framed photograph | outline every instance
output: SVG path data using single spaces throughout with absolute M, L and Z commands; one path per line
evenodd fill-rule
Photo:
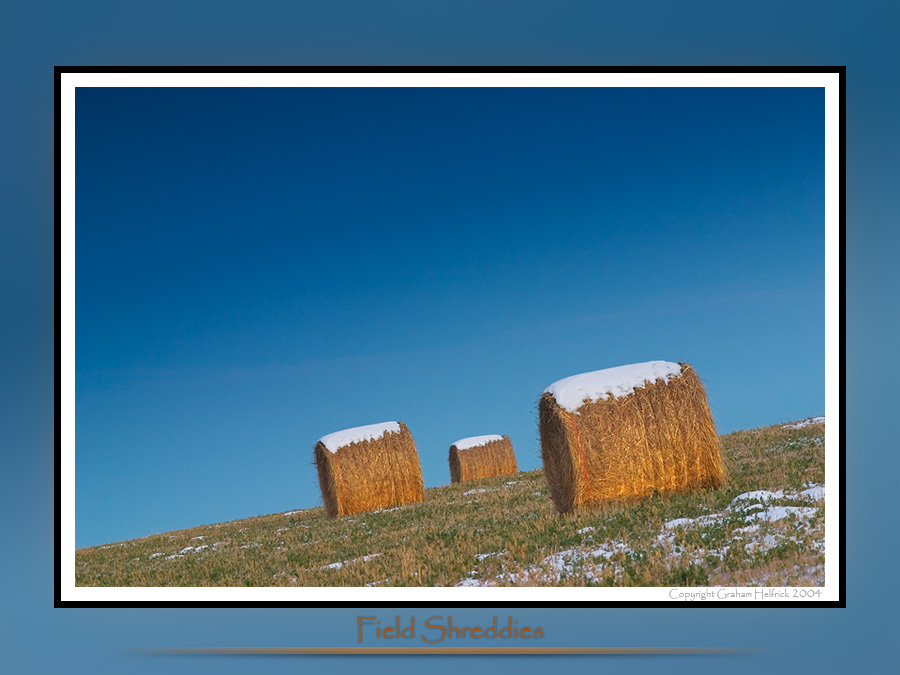
M 57 405 L 56 606 L 497 606 L 844 605 L 844 68 L 77 68 L 56 69 Z

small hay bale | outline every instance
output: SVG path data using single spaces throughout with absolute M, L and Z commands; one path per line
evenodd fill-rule
M 450 470 L 452 483 L 487 477 L 504 475 L 517 472 L 517 466 L 515 456 L 509 436 L 489 435 L 460 439 L 450 446 L 449 457 Z
M 409 429 L 403 422 L 389 422 L 343 430 L 323 437 L 317 442 L 314 451 L 320 486 L 327 513 L 330 518 L 424 500 L 424 485 L 417 450 Z
M 655 361 L 577 375 L 558 381 L 546 389 L 539 402 L 539 427 L 543 464 L 554 504 L 560 512 L 596 505 L 605 500 L 625 500 L 647 496 L 657 492 L 674 492 L 723 486 L 726 478 L 716 430 L 709 408 L 704 388 L 691 365 Z

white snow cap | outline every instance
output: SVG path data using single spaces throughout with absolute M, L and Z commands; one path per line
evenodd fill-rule
M 399 433 L 401 430 L 398 422 L 394 421 L 377 424 L 357 427 L 334 432 L 318 439 L 330 452 L 335 453 L 341 448 L 350 444 L 367 440 L 375 440 L 381 438 L 387 433 Z
M 631 394 L 637 388 L 660 379 L 666 382 L 672 377 L 681 375 L 682 371 L 680 364 L 662 361 L 651 361 L 643 363 L 615 367 L 571 376 L 558 381 L 549 386 L 544 392 L 552 394 L 558 405 L 570 412 L 575 412 L 587 401 L 593 402 L 599 399 L 616 398 Z
M 503 440 L 501 435 L 484 435 L 482 436 L 470 437 L 458 440 L 452 444 L 459 450 L 463 450 L 484 445 L 490 442 Z

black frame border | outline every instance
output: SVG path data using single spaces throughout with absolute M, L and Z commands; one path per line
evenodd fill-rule
M 242 608 L 409 608 L 445 607 L 458 608 L 479 607 L 496 609 L 502 607 L 529 608 L 593 608 L 616 607 L 676 608 L 693 607 L 738 608 L 756 607 L 811 608 L 846 608 L 846 66 L 778 66 L 594 67 L 590 66 L 568 67 L 456 67 L 448 66 L 336 67 L 166 66 L 162 67 L 140 66 L 55 66 L 54 71 L 54 315 L 55 322 L 54 337 L 54 434 L 55 450 L 54 473 L 54 608 L 134 608 L 157 607 Z M 745 73 L 837 73 L 839 77 L 839 388 L 840 433 L 839 437 L 840 495 L 839 599 L 835 601 L 805 601 L 785 603 L 781 601 L 733 601 L 712 603 L 651 601 L 529 602 L 520 601 L 497 604 L 486 602 L 393 602 L 309 601 L 62 601 L 61 596 L 61 222 L 61 98 L 62 75 L 68 73 L 496 73 L 500 74 L 549 73 L 700 73 L 704 74 Z

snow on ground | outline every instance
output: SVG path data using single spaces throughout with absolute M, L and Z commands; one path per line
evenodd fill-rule
M 341 448 L 354 443 L 369 440 L 376 440 L 382 437 L 387 433 L 400 433 L 401 429 L 397 421 L 388 422 L 351 428 L 331 433 L 322 437 L 319 440 L 330 452 L 335 453 Z
M 637 388 L 660 379 L 666 382 L 672 377 L 681 375 L 681 368 L 680 364 L 661 361 L 651 361 L 600 370 L 567 377 L 550 385 L 544 392 L 551 394 L 559 405 L 568 411 L 574 413 L 587 401 L 592 402 L 601 399 L 622 397 L 632 393 Z
M 216 542 L 212 544 L 206 544 L 195 546 L 187 546 L 169 555 L 162 552 L 156 552 L 149 555 L 148 558 L 152 559 L 163 556 L 168 560 L 185 557 L 188 553 L 198 553 L 206 549 L 215 550 L 221 545 L 225 544 L 225 542 Z M 201 537 L 193 537 L 191 540 L 203 539 L 202 535 Z M 240 548 L 247 548 L 247 546 L 243 546 Z M 257 546 L 260 544 L 253 544 Z
M 463 496 L 470 495 L 478 493 L 483 493 L 499 491 L 500 488 L 493 488 L 489 489 L 485 488 L 481 488 L 477 489 L 473 489 L 463 493 Z
M 770 522 L 775 522 L 789 517 L 794 515 L 800 518 L 810 518 L 818 512 L 818 508 L 807 507 L 785 506 L 773 506 L 768 508 L 764 511 L 751 514 L 746 517 L 747 520 L 764 520 Z
M 819 520 L 814 527 L 810 520 L 822 512 L 819 506 L 770 505 L 768 502 L 794 500 L 824 501 L 825 486 L 809 483 L 802 492 L 786 494 L 782 491 L 756 490 L 737 496 L 724 512 L 691 518 L 683 517 L 667 521 L 650 546 L 650 551 L 656 550 L 662 553 L 672 566 L 686 563 L 701 564 L 711 556 L 722 560 L 734 546 L 748 553 L 764 553 L 782 544 L 807 542 L 817 553 L 825 553 L 824 533 Z M 571 548 L 548 555 L 537 564 L 518 571 L 502 573 L 493 578 L 478 578 L 478 570 L 473 570 L 468 577 L 460 581 L 456 586 L 495 586 L 499 584 L 518 585 L 533 583 L 553 584 L 573 575 L 592 581 L 600 581 L 608 569 L 620 570 L 622 557 L 636 554 L 624 541 L 612 541 L 595 548 Z M 716 546 L 704 547 L 694 543 L 685 551 L 683 536 L 688 530 L 699 529 L 701 543 L 710 535 L 701 528 L 719 525 L 727 522 L 734 523 L 735 519 L 746 522 L 747 526 L 732 530 L 729 540 Z M 578 534 L 587 534 L 596 528 L 586 527 L 578 530 Z M 478 561 L 501 554 L 478 554 Z M 770 525 L 785 520 L 791 522 L 787 527 Z
M 661 533 L 657 538 L 657 544 L 662 548 L 688 557 L 688 562 L 699 563 L 706 557 L 711 555 L 722 559 L 732 546 L 741 546 L 748 552 L 765 552 L 784 542 L 798 542 L 798 532 L 811 533 L 811 527 L 808 520 L 820 513 L 819 507 L 813 507 L 782 505 L 764 506 L 768 501 L 806 499 L 816 501 L 824 500 L 825 486 L 813 485 L 802 492 L 785 494 L 782 490 L 775 491 L 759 490 L 741 494 L 732 501 L 725 513 L 691 519 L 683 518 L 665 523 L 665 529 L 689 529 L 722 522 L 731 514 L 740 515 L 745 522 L 755 523 L 733 531 L 734 539 L 719 548 L 706 549 L 685 553 L 676 543 L 676 534 Z M 778 531 L 764 533 L 759 523 L 775 523 L 792 517 L 796 518 L 795 530 Z M 824 540 L 817 539 L 812 542 L 813 547 L 820 552 L 824 551 Z
M 825 486 L 813 486 L 799 493 L 799 497 L 815 501 L 825 500 Z
M 825 424 L 825 416 L 819 416 L 818 417 L 814 417 L 798 422 L 791 424 L 783 425 L 782 428 L 789 429 L 798 429 L 807 427 L 816 424 Z
M 737 507 L 739 502 L 745 501 L 764 502 L 784 498 L 784 492 L 780 490 L 774 492 L 766 490 L 757 490 L 754 491 L 743 493 L 732 500 L 732 506 Z
M 382 555 L 381 553 L 373 553 L 375 554 L 370 554 L 354 559 L 347 561 L 342 561 L 329 564 L 322 566 L 321 569 L 339 569 L 347 565 L 358 562 L 366 562 Z
M 503 440 L 501 435 L 483 435 L 472 437 L 464 438 L 456 441 L 452 444 L 459 450 L 463 450 L 484 445 L 491 442 Z
M 482 580 L 470 577 L 462 580 L 454 586 L 459 587 L 476 587 L 491 586 L 496 584 L 491 583 L 487 580 Z
M 552 554 L 544 558 L 538 565 L 527 568 L 520 572 L 499 575 L 498 579 L 507 583 L 522 584 L 532 581 L 546 581 L 550 579 L 557 581 L 576 574 L 597 582 L 600 578 L 595 572 L 595 568 L 598 563 L 604 563 L 617 553 L 622 552 L 627 554 L 633 551 L 622 542 L 612 542 L 593 550 L 569 549 Z
M 774 491 L 760 490 L 743 493 L 733 499 L 730 508 L 746 510 L 755 506 L 760 508 L 761 504 L 757 503 L 749 506 L 744 505 L 743 502 L 759 502 L 766 503 L 770 501 L 782 499 L 803 499 L 815 501 L 825 500 L 825 487 L 813 485 L 798 493 L 786 493 L 782 490 Z
M 668 530 L 686 527 L 700 526 L 717 522 L 722 518 L 722 514 L 713 514 L 706 516 L 701 516 L 697 518 L 680 518 L 668 521 L 664 524 L 664 528 Z
M 199 546 L 188 546 L 182 549 L 178 552 L 173 554 L 166 557 L 166 559 L 171 559 L 183 557 L 188 553 L 193 552 L 198 552 L 207 548 L 208 548 L 208 545 L 201 545 Z

